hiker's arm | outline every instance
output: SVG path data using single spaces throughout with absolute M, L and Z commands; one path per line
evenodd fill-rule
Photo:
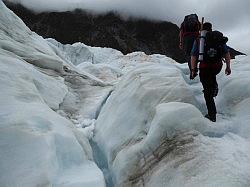
M 231 57 L 229 52 L 228 52 L 224 55 L 226 66 L 225 73 L 226 75 L 230 75 L 231 74 L 231 70 L 230 63 Z
M 197 57 L 193 55 L 191 57 L 191 74 L 190 79 L 194 79 L 197 75 Z
M 197 57 L 193 55 L 191 57 L 191 70 L 193 70 L 197 71 Z
M 194 41 L 193 46 L 191 52 L 191 66 L 190 79 L 194 79 L 196 76 L 198 71 L 197 66 L 198 54 L 199 56 L 198 46 L 197 41 Z

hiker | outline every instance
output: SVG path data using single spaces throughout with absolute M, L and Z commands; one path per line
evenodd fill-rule
M 207 22 L 208 23 L 204 23 L 203 28 L 206 32 L 204 46 L 203 60 L 200 61 L 199 66 L 199 76 L 204 90 L 203 91 L 206 104 L 208 112 L 209 113 L 204 116 L 213 122 L 216 122 L 216 112 L 217 114 L 215 103 L 213 97 L 216 97 L 218 93 L 218 85 L 216 79 L 216 75 L 221 71 L 223 63 L 222 62 L 224 58 L 226 64 L 225 75 L 231 75 L 230 63 L 230 59 L 231 59 L 228 46 L 226 44 L 228 38 L 223 36 L 222 32 L 216 31 L 212 31 L 212 24 Z M 191 53 L 191 79 L 194 79 L 196 76 L 198 71 L 197 67 L 197 63 L 199 55 L 199 39 L 194 42 L 193 47 Z
M 184 51 L 185 58 L 186 62 L 188 62 L 189 69 L 191 75 L 191 70 L 190 55 L 193 44 L 197 37 L 199 36 L 200 24 L 198 17 L 196 14 L 191 14 L 186 16 L 185 16 L 184 20 L 181 25 L 180 29 L 179 38 L 179 48 Z

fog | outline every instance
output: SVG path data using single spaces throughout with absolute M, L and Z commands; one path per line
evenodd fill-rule
M 20 3 L 26 7 L 37 12 L 50 11 L 61 11 L 72 10 L 76 8 L 92 11 L 96 13 L 102 13 L 113 10 L 119 12 L 122 16 L 141 17 L 149 19 L 170 21 L 179 25 L 183 20 L 184 16 L 190 13 L 197 13 L 199 17 L 204 16 L 206 21 L 212 22 L 214 26 L 214 29 L 222 31 L 225 35 L 229 37 L 229 45 L 231 45 L 237 49 L 250 54 L 250 49 L 249 45 L 250 39 L 247 38 L 250 34 L 250 0 L 219 0 L 202 1 L 194 0 L 52 0 L 48 1 L 40 0 L 7 0 L 11 2 Z

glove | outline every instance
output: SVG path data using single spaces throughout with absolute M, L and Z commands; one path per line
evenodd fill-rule
M 197 75 L 198 69 L 196 68 L 194 69 L 192 69 L 190 73 L 190 79 L 193 80 Z
M 225 72 L 226 75 L 230 75 L 231 73 L 231 68 L 230 67 L 226 67 Z

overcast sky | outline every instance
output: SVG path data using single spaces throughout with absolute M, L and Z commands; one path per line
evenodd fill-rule
M 225 35 L 229 37 L 229 45 L 243 52 L 250 54 L 250 4 L 250 0 L 208 0 L 210 1 L 196 0 L 8 0 L 12 2 L 18 2 L 29 8 L 30 8 L 36 11 L 60 11 L 71 10 L 77 8 L 81 8 L 98 12 L 104 12 L 112 10 L 115 10 L 126 16 L 146 17 L 152 19 L 170 21 L 178 25 L 182 22 L 185 15 L 191 13 L 197 13 L 199 17 L 204 16 L 206 21 L 212 22 L 214 26 L 214 29 L 222 31 Z

